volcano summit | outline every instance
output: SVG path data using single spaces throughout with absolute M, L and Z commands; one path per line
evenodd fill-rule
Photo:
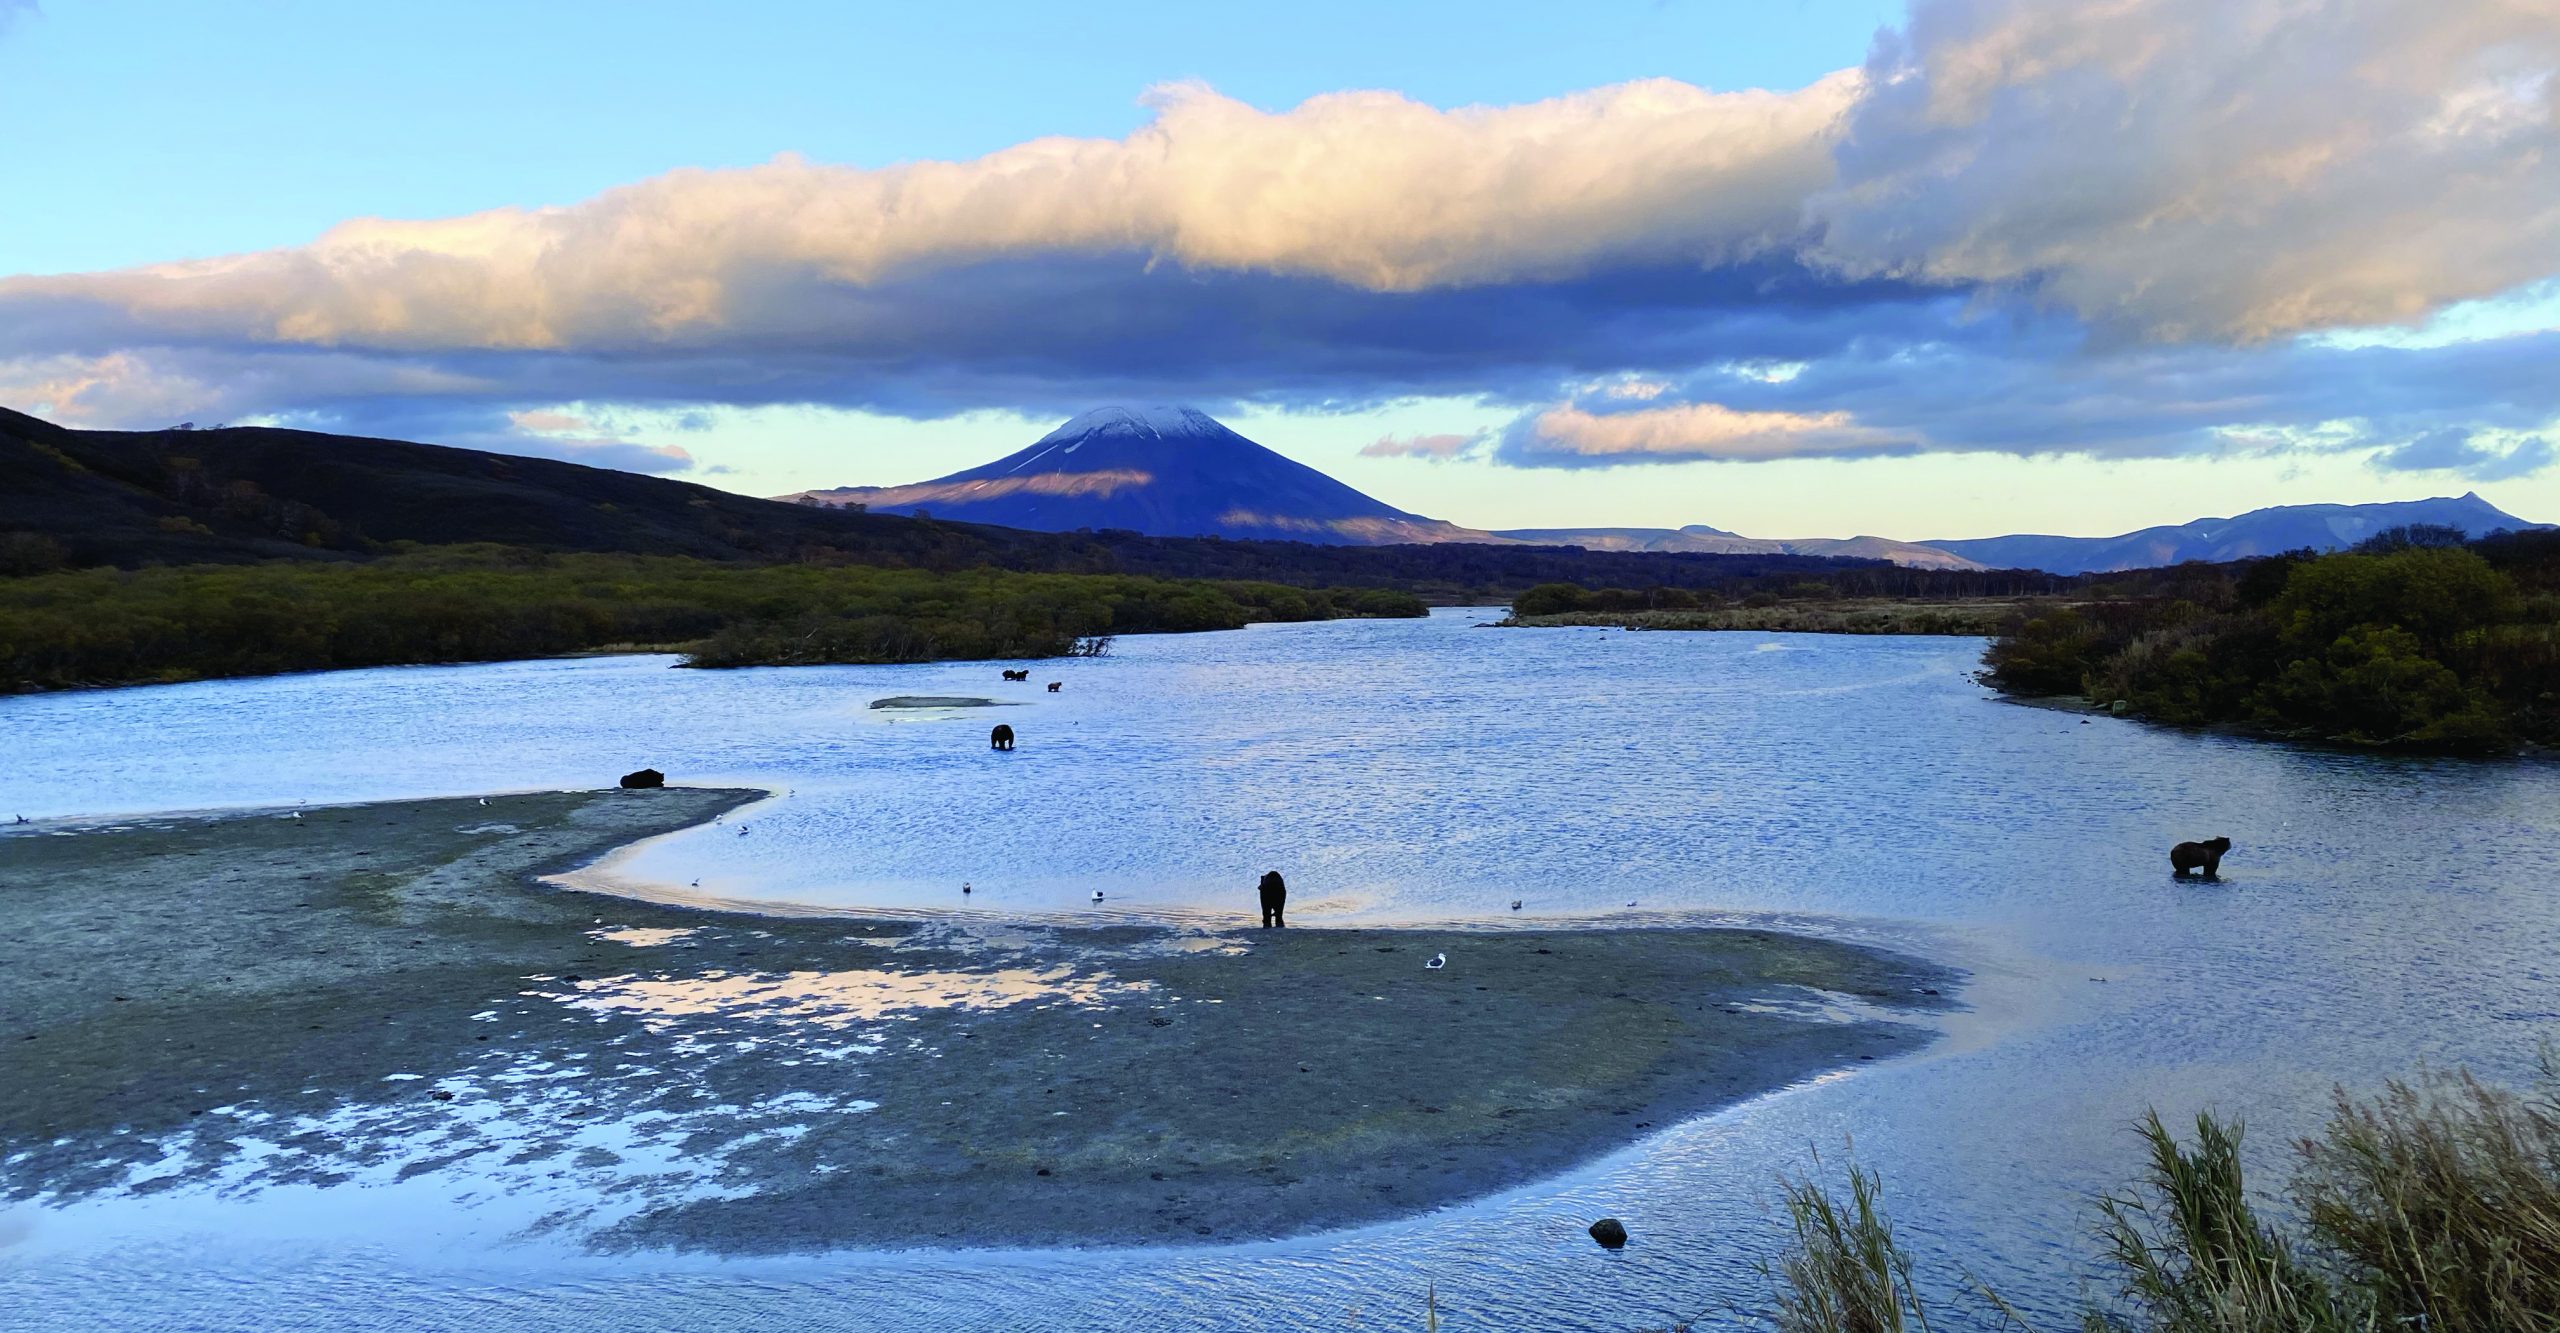
M 1122 529 L 1162 536 L 1213 536 L 1354 545 L 1503 541 L 1490 534 L 1400 510 L 1240 435 L 1202 412 L 1187 407 L 1110 407 L 1081 413 L 1014 455 L 934 480 L 894 487 L 846 487 L 787 496 L 830 504 L 860 503 L 874 512 L 914 514 L 1034 530 Z

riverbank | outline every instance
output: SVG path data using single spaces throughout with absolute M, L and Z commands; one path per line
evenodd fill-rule
M 2022 612 L 2047 601 L 1993 598 L 1936 601 L 1878 598 L 1783 603 L 1762 607 L 1736 605 L 1716 608 L 1577 612 L 1507 617 L 1496 625 L 1508 628 L 1598 627 L 1651 630 L 1791 632 L 1838 634 L 1996 636 Z
M 717 914 L 561 891 L 532 880 L 636 839 L 718 817 L 763 793 L 684 789 L 526 794 L 10 831 L 1 886 L 0 1006 L 15 1077 L 0 1081 L 0 1196 L 62 1203 L 191 1189 L 242 1197 L 274 1185 L 448 1185 L 447 1197 L 540 1194 L 542 1229 L 598 1247 L 749 1253 L 872 1247 L 1200 1243 L 1303 1233 L 1395 1216 L 1482 1195 L 1570 1166 L 1673 1120 L 1929 1040 L 1926 1026 L 1888 1021 L 1946 1007 L 1951 974 L 1915 960 L 1779 932 L 1698 929 L 1202 931 L 1132 924 L 1097 929 Z

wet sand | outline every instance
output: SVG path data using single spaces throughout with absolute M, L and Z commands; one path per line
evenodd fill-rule
M 1464 1201 L 1569 1167 L 1674 1121 L 1830 1070 L 1917 1049 L 1931 1029 L 1888 1019 L 1947 1006 L 1951 974 L 1910 958 L 1779 932 L 1709 929 L 1202 930 L 742 915 L 570 892 L 536 882 L 620 845 L 720 816 L 763 792 L 678 789 L 495 796 L 217 817 L 154 819 L 67 835 L 40 827 L 0 835 L 0 1197 L 61 1202 L 190 1188 L 246 1197 L 271 1184 L 450 1183 L 453 1198 L 529 1189 L 553 1201 L 538 1227 L 602 1249 L 665 1248 L 735 1254 L 887 1246 L 1116 1245 L 1215 1242 L 1313 1232 Z

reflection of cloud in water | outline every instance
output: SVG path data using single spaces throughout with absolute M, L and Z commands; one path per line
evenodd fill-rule
M 787 1018 L 832 1025 L 871 1021 L 897 1012 L 928 1009 L 992 1010 L 1027 1004 L 1097 1007 L 1152 991 L 1152 983 L 1118 981 L 1105 975 L 1078 977 L 1070 967 L 960 971 L 799 971 L 787 973 L 713 973 L 681 977 L 620 976 L 576 982 L 577 995 L 566 1002 L 576 1008 L 630 1013 L 661 1030 L 680 1017 Z
M 1926 1021 L 1910 1013 L 1881 1006 L 1857 996 L 1808 986 L 1786 985 L 1778 987 L 1774 994 L 1728 1004 L 1733 1011 L 1779 1016 L 1803 1021 L 1839 1024 L 1909 1024 Z
M 618 943 L 633 947 L 649 947 L 660 946 L 686 939 L 698 933 L 700 928 L 664 928 L 622 927 L 587 931 L 588 937 L 601 941 Z

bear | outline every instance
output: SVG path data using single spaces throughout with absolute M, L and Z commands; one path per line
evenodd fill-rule
M 1284 916 L 1286 892 L 1285 882 L 1277 870 L 1265 872 L 1258 884 L 1258 892 L 1262 923 L 1263 928 L 1285 928 Z
M 2201 870 L 2203 878 L 2210 879 L 2218 878 L 2219 861 L 2232 847 L 2230 838 L 2219 836 L 2202 842 L 2182 842 L 2171 848 L 2170 857 L 2174 874 L 2183 877 L 2193 870 Z
M 1017 670 L 1002 670 L 1003 679 L 1010 682 L 1027 682 L 1031 673 L 1027 669 Z
M 1015 740 L 1013 729 L 1007 724 L 996 724 L 991 731 L 991 748 L 1000 751 L 1010 751 L 1014 748 Z
M 1059 693 L 1062 688 L 1062 682 L 1053 681 L 1047 684 L 1047 692 L 1054 693 Z
M 645 768 L 624 775 L 618 784 L 624 789 L 650 789 L 664 787 L 664 773 L 652 768 Z

